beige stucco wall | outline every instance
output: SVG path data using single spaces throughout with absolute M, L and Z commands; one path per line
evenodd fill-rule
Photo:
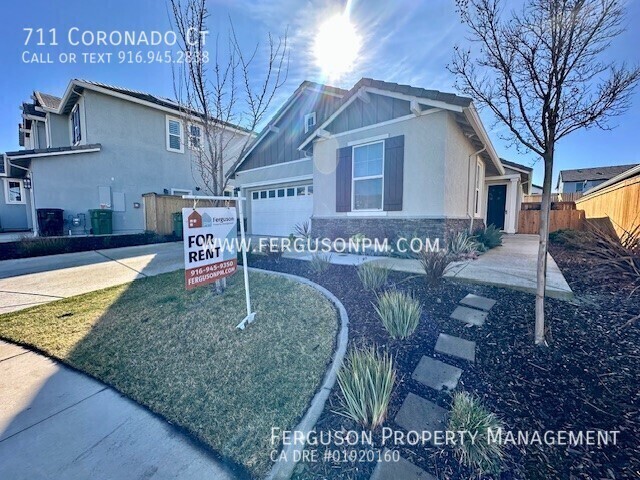
M 444 213 L 444 185 L 443 178 L 445 174 L 445 143 L 447 136 L 447 113 L 441 112 L 416 117 L 406 120 L 316 141 L 314 148 L 314 217 L 343 217 L 351 215 L 364 215 L 358 212 L 336 212 L 336 184 L 335 173 L 337 149 L 348 146 L 350 142 L 361 141 L 365 144 L 368 139 L 387 134 L 391 137 L 405 134 L 403 210 L 394 212 L 366 212 L 366 216 L 411 217 L 442 217 Z

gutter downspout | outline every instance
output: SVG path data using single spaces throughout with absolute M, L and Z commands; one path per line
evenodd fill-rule
M 13 164 L 10 158 L 7 158 L 10 167 L 13 167 L 18 169 L 23 170 L 30 174 L 29 177 L 31 180 L 31 188 L 30 197 L 32 220 L 32 224 L 33 236 L 36 237 L 39 235 L 37 217 L 36 209 L 35 204 L 35 197 L 34 176 L 32 171 L 28 168 Z
M 469 207 L 470 201 L 471 171 L 469 171 L 468 180 L 467 197 L 467 215 L 470 219 L 469 234 L 473 233 L 473 226 L 475 211 L 475 204 L 473 204 L 470 211 Z M 472 159 L 476 159 L 475 160 L 477 166 L 477 156 L 486 150 L 486 145 L 483 148 L 469 155 L 469 170 L 471 170 L 472 166 Z M 473 169 L 476 173 L 474 175 L 474 186 L 477 182 L 477 168 Z M 478 202 L 480 202 L 480 198 L 478 198 Z M 474 193 L 475 195 L 475 188 Z

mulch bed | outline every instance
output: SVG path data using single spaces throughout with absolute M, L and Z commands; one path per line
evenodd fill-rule
M 626 284 L 613 278 L 592 278 L 593 264 L 578 251 L 554 246 L 552 253 L 576 294 L 575 302 L 547 299 L 548 348 L 533 346 L 534 296 L 512 290 L 447 282 L 429 288 L 421 277 L 392 272 L 387 286 L 413 292 L 423 303 L 423 317 L 417 331 L 407 340 L 395 341 L 390 338 L 374 311 L 375 295 L 363 290 L 354 267 L 333 265 L 322 275 L 311 274 L 308 262 L 264 257 L 251 258 L 250 266 L 290 273 L 308 278 L 333 292 L 344 305 L 349 315 L 349 346 L 375 344 L 387 349 L 394 355 L 397 376 L 386 425 L 398 429 L 393 420 L 407 394 L 415 393 L 446 408 L 450 407 L 450 393 L 433 391 L 413 380 L 410 376 L 423 355 L 433 356 L 464 370 L 458 387 L 477 395 L 512 430 L 582 430 L 587 429 L 620 430 L 617 446 L 596 447 L 538 446 L 510 446 L 501 478 L 551 479 L 636 478 L 640 469 L 640 346 L 639 322 L 626 328 L 619 328 L 640 312 L 640 294 L 629 300 Z M 472 473 L 459 466 L 449 448 L 399 447 L 401 455 L 439 478 L 470 478 Z M 322 462 L 322 449 L 344 449 L 344 447 L 319 447 L 321 461 L 302 463 L 296 474 L 297 478 L 368 478 L 376 464 L 363 462 Z M 482 328 L 469 328 L 448 317 L 459 301 L 469 292 L 499 300 Z M 477 356 L 475 364 L 437 354 L 433 350 L 437 337 L 442 332 L 477 341 Z M 333 412 L 341 409 L 339 389 L 336 384 L 316 427 L 317 431 L 360 429 L 351 421 Z

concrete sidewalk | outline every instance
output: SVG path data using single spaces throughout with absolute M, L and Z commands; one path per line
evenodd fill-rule
M 236 477 L 210 454 L 172 426 L 103 384 L 44 357 L 17 346 L 0 341 L 0 465 L 0 478 L 17 480 L 46 479 L 139 479 L 143 478 L 166 479 L 205 479 L 226 480 Z
M 166 243 L 65 254 L 4 261 L 0 261 L 0 314 L 22 309 L 63 298 L 130 282 L 136 279 L 174 271 L 183 268 L 183 242 Z

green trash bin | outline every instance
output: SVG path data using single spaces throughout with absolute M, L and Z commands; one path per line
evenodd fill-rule
M 105 235 L 112 234 L 112 211 L 104 209 L 93 209 L 89 211 L 92 231 L 94 235 Z
M 182 238 L 183 236 L 183 219 L 182 214 L 181 212 L 177 212 L 172 214 L 173 224 L 173 235 L 178 238 Z

